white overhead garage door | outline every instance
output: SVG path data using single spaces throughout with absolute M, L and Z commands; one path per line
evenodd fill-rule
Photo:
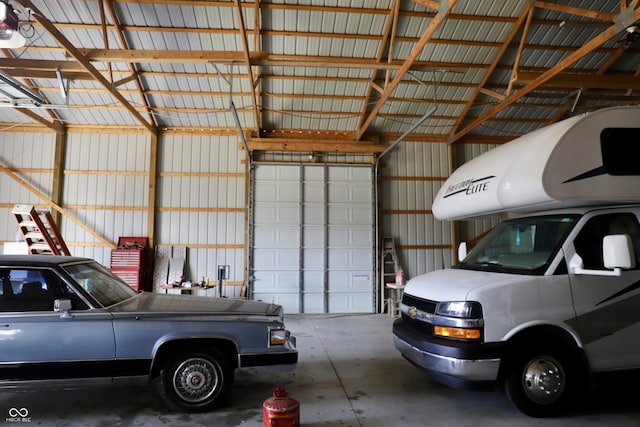
M 253 213 L 251 247 L 251 295 L 254 299 L 283 305 L 286 313 L 350 313 L 375 312 L 375 268 L 373 174 L 373 167 L 342 166 L 274 165 L 255 165 L 252 182 Z

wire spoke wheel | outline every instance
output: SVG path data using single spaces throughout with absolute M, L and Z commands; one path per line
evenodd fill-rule
M 215 349 L 203 346 L 175 353 L 165 364 L 159 377 L 159 391 L 166 404 L 176 410 L 183 412 L 204 412 L 213 409 L 228 397 L 233 379 L 233 372 L 225 356 Z
M 195 357 L 186 360 L 178 366 L 174 373 L 172 383 L 177 395 L 182 399 L 191 403 L 196 403 L 204 401 L 210 397 L 217 390 L 220 380 L 220 376 L 216 367 L 211 361 L 200 357 Z

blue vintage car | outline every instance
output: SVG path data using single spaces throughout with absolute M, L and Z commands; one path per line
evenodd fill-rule
M 143 377 L 155 384 L 167 405 L 174 410 L 189 412 L 209 411 L 219 404 L 229 395 L 236 368 L 257 371 L 285 371 L 295 368 L 298 356 L 295 341 L 283 324 L 283 311 L 281 306 L 255 301 L 147 293 L 138 293 L 94 260 L 82 258 L 41 255 L 0 256 L 0 388 L 11 388 L 53 385 L 58 387 L 83 385 L 132 377 Z

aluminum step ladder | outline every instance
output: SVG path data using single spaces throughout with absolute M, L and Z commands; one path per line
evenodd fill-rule
M 66 255 L 71 255 L 49 211 L 38 211 L 31 205 L 23 205 L 17 204 L 11 211 L 17 222 L 19 230 L 28 248 L 28 253 L 33 254 Z
M 382 270 L 381 275 L 384 288 L 385 298 L 384 297 L 386 312 L 390 315 L 395 316 L 399 315 L 399 305 L 404 287 L 404 276 L 403 271 L 396 249 L 395 239 L 390 236 L 383 236 Z

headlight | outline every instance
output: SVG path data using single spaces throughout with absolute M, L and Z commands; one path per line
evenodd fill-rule
M 272 329 L 269 331 L 270 335 L 270 346 L 282 345 L 286 344 L 288 336 L 289 336 L 289 331 L 288 331 L 284 329 Z
M 435 314 L 441 316 L 469 319 L 482 319 L 482 308 L 480 302 L 468 301 L 462 301 L 460 302 L 442 302 L 437 305 Z
M 482 308 L 480 302 L 466 301 L 458 302 L 442 302 L 437 304 L 434 321 L 434 336 L 464 340 L 471 340 L 476 341 L 482 339 Z

